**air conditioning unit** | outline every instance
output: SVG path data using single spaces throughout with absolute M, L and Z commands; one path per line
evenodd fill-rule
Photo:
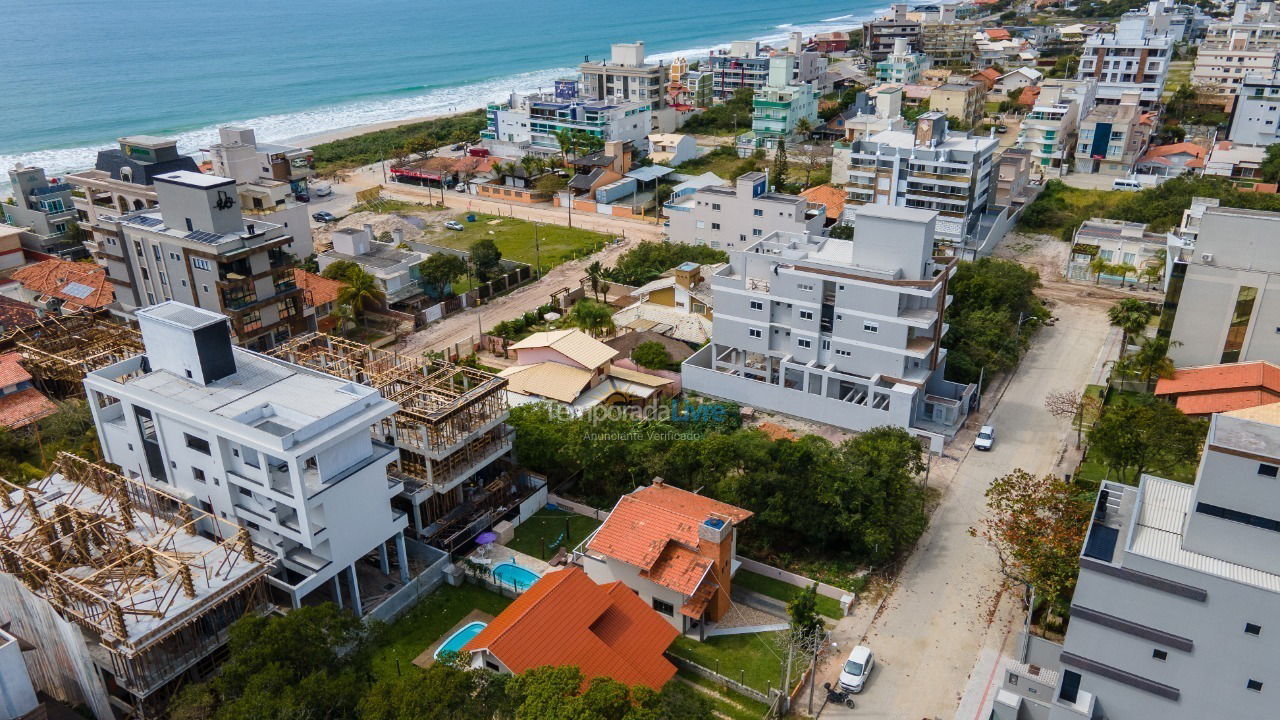
M 1213 263 L 1214 255 L 1211 253 L 1202 253 L 1200 257 L 1201 257 L 1202 262 L 1209 263 Z

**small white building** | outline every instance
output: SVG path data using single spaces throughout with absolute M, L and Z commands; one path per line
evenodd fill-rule
M 1232 142 L 1238 145 L 1266 146 L 1278 141 L 1277 134 L 1280 130 L 1280 70 L 1264 73 L 1249 74 L 1240 87 L 1229 135 Z
M 664 207 L 668 218 L 667 230 L 670 241 L 688 244 L 707 245 L 714 248 L 735 249 L 776 231 L 821 233 L 825 223 L 825 209 L 821 206 L 814 206 L 801 196 L 769 191 L 769 177 L 764 172 L 751 172 L 737 178 L 734 186 L 708 186 L 667 203 Z
M 698 155 L 696 140 L 690 135 L 674 133 L 657 133 L 648 135 L 649 149 L 648 156 L 655 164 L 669 166 L 677 166 L 689 160 L 695 159 Z
M 362 229 L 348 228 L 336 230 L 331 235 L 332 249 L 320 254 L 317 259 L 321 271 L 336 262 L 347 261 L 354 262 L 376 278 L 384 292 L 388 303 L 402 301 L 422 292 L 418 267 L 430 254 L 417 251 L 402 249 L 391 243 L 380 242 L 375 239 L 371 225 L 365 225 Z
M 999 77 L 994 87 L 996 91 L 1007 95 L 1011 91 L 1037 85 L 1043 77 L 1043 73 L 1030 67 L 1020 67 Z

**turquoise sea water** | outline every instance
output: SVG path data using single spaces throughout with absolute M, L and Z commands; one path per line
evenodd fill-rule
M 794 29 L 806 32 L 851 28 L 889 3 L 880 0 L 704 0 L 689 3 L 511 0 L 294 0 L 52 0 L 4 3 L 3 23 L 8 41 L 0 84 L 0 168 L 18 161 L 42 165 L 56 173 L 91 165 L 95 150 L 126 134 L 156 134 L 179 137 L 184 150 L 194 150 L 214 136 L 214 126 L 235 122 L 256 126 L 261 140 L 279 140 L 363 124 L 478 107 L 513 91 L 548 87 L 586 57 L 605 58 L 611 42 L 645 41 L 650 58 L 694 57 L 736 39 L 778 40 Z

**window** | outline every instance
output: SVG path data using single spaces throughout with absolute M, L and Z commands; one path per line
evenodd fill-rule
M 208 502 L 200 499 L 199 504 L 201 510 L 207 514 L 213 514 L 213 509 L 212 505 Z
M 1245 628 L 1245 632 L 1248 634 L 1257 636 L 1260 635 L 1261 629 L 1259 625 L 1252 623 L 1246 623 Z
M 804 320 L 813 320 L 813 312 L 808 310 L 799 310 L 799 317 Z
M 705 221 L 699 220 L 697 221 L 696 222 L 696 228 L 701 229 L 705 228 Z
M 168 285 L 167 277 L 164 272 L 160 272 L 159 275 L 160 283 L 163 285 Z
M 194 231 L 192 220 L 190 218 L 186 218 L 185 221 L 186 228 L 188 232 Z
M 1280 468 L 1274 465 L 1264 464 L 1260 464 L 1258 470 L 1258 474 L 1267 477 L 1276 478 Z
M 713 230 L 717 230 L 721 229 L 721 224 L 719 223 L 713 222 L 711 226 Z
M 713 211 L 718 211 L 721 209 L 721 205 L 717 203 L 712 203 L 711 207 Z
M 814 287 L 812 284 L 798 283 L 796 287 L 801 291 L 813 291 Z
M 835 349 L 835 355 L 843 357 L 851 357 L 851 353 L 849 350 L 841 349 Z
M 247 497 L 252 497 L 251 491 L 245 488 L 241 487 L 237 488 L 240 495 Z
M 750 328 L 748 331 L 749 337 L 758 339 L 762 337 L 762 330 L 755 328 Z
M 764 309 L 763 303 L 760 301 L 756 301 L 752 300 L 754 301 L 750 301 L 750 310 L 760 311 Z
M 797 345 L 801 348 L 805 348 L 807 349 L 812 347 L 811 340 L 805 339 L 797 339 Z
M 174 252 L 169 252 L 168 254 L 170 259 L 173 260 L 177 261 L 181 259 L 178 253 Z
M 212 271 L 212 265 L 208 260 L 201 258 L 193 257 L 191 261 L 193 267 L 200 270 L 208 271 Z
M 1239 361 L 1245 337 L 1249 326 L 1258 292 L 1256 287 L 1241 286 L 1238 291 L 1233 313 L 1230 322 L 1220 362 L 1225 363 L 1233 363 Z
M 187 447 L 207 455 L 211 455 L 210 444 L 206 440 L 184 433 L 184 440 Z
M 754 209 L 753 211 L 753 215 L 756 216 L 763 216 L 763 210 L 761 209 Z
M 1159 649 L 1154 649 L 1152 653 L 1152 657 L 1156 660 L 1163 662 L 1167 660 L 1168 655 L 1167 651 Z
M 863 327 L 864 331 L 874 333 L 878 333 L 879 327 L 877 322 L 864 321 Z
M 763 232 L 762 230 L 757 228 L 752 230 L 752 234 L 754 237 L 758 237 L 762 236 Z
M 654 610 L 662 614 L 669 616 L 673 616 L 674 610 L 674 606 L 670 603 L 655 597 L 652 601 L 652 605 Z
M 153 255 L 156 261 L 162 261 L 162 255 L 160 247 L 157 245 L 153 245 Z
M 821 350 L 831 350 L 831 340 L 824 339 L 821 343 Z
M 204 471 L 198 468 L 192 467 L 191 469 L 193 478 L 197 481 L 202 483 L 206 482 L 206 477 Z
M 1248 690 L 1259 692 L 1262 690 L 1263 684 L 1262 682 L 1253 679 L 1249 679 L 1246 686 Z

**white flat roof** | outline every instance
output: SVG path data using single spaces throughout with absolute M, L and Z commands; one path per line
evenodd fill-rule
M 173 301 L 167 301 L 160 304 L 136 310 L 134 314 L 160 321 L 166 324 L 187 329 L 197 329 L 217 323 L 226 321 L 226 316 L 204 309 Z
M 210 174 L 206 174 L 184 170 L 180 170 L 156 176 L 156 179 L 198 187 L 209 188 L 234 183 L 234 179 Z

